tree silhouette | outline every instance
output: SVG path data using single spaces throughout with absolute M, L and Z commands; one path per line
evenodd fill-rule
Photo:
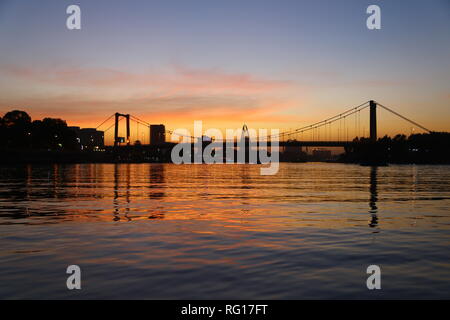
M 76 135 L 74 132 L 67 127 L 66 121 L 59 119 L 49 118 L 45 118 L 42 120 L 36 120 L 32 122 L 32 139 L 33 148 L 40 149 L 60 150 L 65 149 L 71 149 L 73 150 L 77 148 Z
M 3 143 L 6 147 L 13 148 L 22 148 L 30 146 L 31 126 L 31 118 L 26 112 L 18 110 L 13 110 L 5 114 L 2 120 L 2 133 L 4 138 Z
M 25 111 L 15 110 L 6 113 L 0 121 L 0 131 L 2 138 L 0 141 L 0 147 L 8 149 L 35 149 L 62 150 L 66 149 L 71 150 L 77 150 L 78 145 L 75 132 L 69 129 L 65 121 L 61 119 L 45 118 L 42 120 L 36 120 L 32 122 L 30 117 Z

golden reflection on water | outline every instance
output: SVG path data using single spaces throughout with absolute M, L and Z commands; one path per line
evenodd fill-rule
M 310 226 L 325 228 L 337 228 L 364 224 L 376 231 L 380 228 L 394 228 L 416 226 L 430 227 L 437 222 L 436 218 L 448 218 L 447 212 L 439 206 L 447 208 L 449 197 L 448 184 L 450 173 L 449 167 L 409 166 L 370 167 L 336 164 L 307 163 L 303 164 L 281 164 L 279 173 L 274 176 L 260 176 L 258 165 L 185 165 L 179 166 L 171 164 L 89 164 L 38 166 L 29 165 L 23 170 L 17 167 L 17 173 L 3 174 L 0 197 L 2 201 L 2 223 L 41 223 L 103 221 L 130 222 L 140 220 L 208 220 L 215 221 L 224 227 L 260 230 L 270 230 L 288 225 L 297 227 Z
M 450 166 L 410 166 L 364 167 L 353 165 L 318 163 L 291 164 L 282 163 L 276 176 L 260 176 L 258 165 L 93 164 L 40 166 L 35 165 L 0 168 L 0 281 L 0 298 L 67 298 L 67 292 L 60 283 L 65 283 L 65 267 L 73 263 L 82 265 L 90 280 L 88 290 L 82 290 L 80 298 L 131 298 L 215 298 L 269 299 L 274 298 L 373 298 L 365 286 L 365 268 L 371 264 L 381 264 L 387 278 L 381 297 L 406 298 L 430 297 L 448 298 L 450 290 L 449 244 L 450 214 Z

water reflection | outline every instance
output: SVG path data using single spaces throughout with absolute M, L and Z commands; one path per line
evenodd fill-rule
M 33 223 L 72 221 L 82 219 L 124 221 L 147 219 L 188 219 L 198 215 L 208 219 L 222 219 L 228 222 L 230 212 L 255 216 L 260 213 L 283 216 L 300 215 L 300 219 L 321 226 L 329 222 L 323 217 L 309 217 L 310 213 L 323 213 L 323 209 L 333 205 L 338 212 L 361 211 L 352 204 L 363 203 L 368 196 L 370 218 L 366 225 L 377 230 L 380 226 L 379 189 L 383 190 L 383 205 L 389 205 L 389 201 L 404 201 L 409 206 L 400 206 L 405 210 L 416 211 L 422 200 L 447 201 L 448 167 L 413 166 L 408 170 L 401 166 L 384 168 L 335 165 L 329 164 L 282 164 L 279 174 L 275 176 L 259 176 L 259 166 L 242 165 L 206 166 L 179 166 L 163 164 L 112 164 L 108 165 L 78 164 L 79 165 L 24 166 L 0 168 L 0 219 L 0 224 L 16 222 Z M 348 223 L 353 220 L 346 220 L 344 215 L 340 215 L 336 225 Z M 48 217 L 52 220 L 37 220 L 36 217 Z M 367 190 L 367 180 L 362 176 L 369 176 L 369 187 Z M 383 222 L 401 222 L 397 219 Z M 380 171 L 382 183 L 380 188 Z M 415 219 L 421 219 L 414 214 Z
M 114 194 L 113 198 L 114 216 L 113 221 L 121 221 L 121 209 L 123 206 L 123 218 L 127 221 L 131 221 L 130 213 L 131 197 L 131 175 L 130 164 L 114 164 Z M 124 195 L 120 196 L 121 190 L 124 190 Z M 124 202 L 124 206 L 121 205 L 121 197 Z M 123 175 L 123 178 L 120 176 Z
M 249 171 L 249 167 L 247 166 L 242 166 L 240 175 L 241 177 L 241 186 L 242 190 L 241 195 L 241 213 L 246 214 L 250 213 L 249 205 L 251 204 L 250 198 L 253 181 Z
M 372 229 L 378 226 L 378 221 L 377 210 L 378 212 L 377 203 L 378 199 L 377 184 L 378 166 L 372 166 L 370 169 L 370 199 L 369 204 L 370 208 L 369 212 L 371 215 L 371 219 L 369 225 Z
M 83 298 L 121 298 L 126 287 L 127 298 L 225 298 L 270 299 L 371 297 L 361 277 L 367 265 L 379 263 L 391 267 L 389 286 L 383 289 L 383 297 L 415 298 L 414 294 L 427 292 L 427 297 L 450 298 L 450 254 L 448 237 L 450 227 L 450 166 L 414 166 L 366 167 L 338 164 L 281 164 L 277 176 L 261 176 L 259 165 L 203 165 L 181 166 L 162 164 L 83 164 L 76 165 L 0 167 L 0 297 L 34 298 L 45 297 L 65 298 L 67 293 L 53 277 L 73 261 L 86 267 L 92 276 L 88 290 L 82 290 Z M 413 226 L 411 222 L 416 220 L 421 222 Z M 384 232 L 375 234 L 382 227 Z
M 164 187 L 166 183 L 164 173 L 165 175 L 165 165 L 157 163 L 148 167 L 148 173 L 149 181 L 148 185 L 149 191 L 149 199 L 161 199 L 165 196 Z

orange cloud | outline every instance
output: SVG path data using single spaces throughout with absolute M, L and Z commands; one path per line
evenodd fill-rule
M 22 109 L 30 113 L 34 119 L 49 116 L 63 118 L 73 125 L 81 125 L 94 126 L 114 112 L 124 112 L 132 114 L 152 123 L 162 123 L 178 125 L 182 123 L 192 124 L 193 120 L 200 120 L 227 123 L 239 123 L 247 121 L 270 122 L 287 122 L 298 121 L 299 117 L 282 113 L 293 108 L 297 103 L 281 100 L 274 100 L 270 101 L 241 97 L 213 96 L 173 96 L 119 100 L 85 100 L 72 96 L 59 97 L 29 100 L 0 101 L 0 110 L 5 112 L 14 108 Z
M 30 113 L 33 118 L 41 118 L 46 116 L 57 117 L 67 120 L 69 124 L 94 127 L 110 114 L 117 112 L 128 113 L 144 117 L 146 121 L 164 123 L 169 126 L 178 126 L 183 123 L 190 124 L 195 120 L 213 121 L 217 123 L 240 123 L 244 121 L 272 122 L 288 122 L 293 120 L 292 115 L 282 114 L 297 103 L 286 93 L 292 86 L 289 81 L 268 80 L 244 73 L 229 73 L 216 69 L 194 69 L 175 64 L 164 72 L 133 73 L 104 68 L 90 68 L 42 69 L 13 66 L 2 66 L 3 78 L 7 76 L 27 82 L 27 87 L 33 90 L 18 94 L 7 92 L 0 97 L 0 110 L 5 112 L 12 109 L 22 109 Z
M 291 82 L 261 79 L 246 73 L 233 74 L 224 72 L 218 69 L 191 69 L 177 64 L 164 72 L 149 70 L 144 73 L 134 73 L 106 68 L 83 68 L 47 69 L 29 68 L 9 65 L 0 67 L 0 69 L 4 74 L 37 83 L 50 84 L 62 87 L 94 87 L 98 89 L 111 88 L 157 90 L 172 93 L 176 92 L 205 93 L 221 93 L 225 92 L 237 94 L 249 94 L 262 93 L 288 87 Z

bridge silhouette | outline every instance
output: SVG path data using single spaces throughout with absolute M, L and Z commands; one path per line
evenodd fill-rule
M 323 120 L 304 126 L 279 133 L 275 135 L 268 135 L 264 137 L 259 136 L 256 141 L 252 137 L 250 144 L 258 146 L 263 143 L 270 144 L 273 140 L 278 139 L 280 146 L 306 147 L 310 146 L 325 147 L 344 147 L 353 143 L 354 138 L 360 138 L 365 136 L 363 131 L 361 135 L 361 112 L 369 107 L 369 141 L 373 142 L 377 142 L 377 110 L 380 108 L 406 121 L 425 132 L 432 132 L 432 131 L 412 120 L 400 114 L 392 109 L 373 100 L 370 100 Z M 132 144 L 131 138 L 130 121 L 134 122 L 137 127 L 137 136 L 139 136 L 139 126 L 146 129 L 149 132 L 150 123 L 135 116 L 117 112 L 104 120 L 96 129 L 98 130 L 114 117 L 114 123 L 104 130 L 105 133 L 114 127 L 114 147 L 120 147 L 123 143 L 126 147 Z M 354 131 L 358 134 L 349 140 L 349 124 L 345 121 L 352 116 L 355 116 Z M 126 137 L 119 137 L 119 123 L 125 118 Z M 178 135 L 191 140 L 190 143 L 195 143 L 200 137 Z M 241 138 L 248 134 L 248 127 L 244 124 L 242 131 Z M 336 125 L 337 134 L 331 130 L 332 125 Z M 164 134 L 175 134 L 170 130 L 166 130 Z M 174 142 L 164 142 L 168 146 L 174 145 Z M 304 135 L 309 133 L 309 139 L 305 139 Z M 149 145 L 155 144 L 149 141 Z M 159 146 L 162 147 L 161 142 Z

